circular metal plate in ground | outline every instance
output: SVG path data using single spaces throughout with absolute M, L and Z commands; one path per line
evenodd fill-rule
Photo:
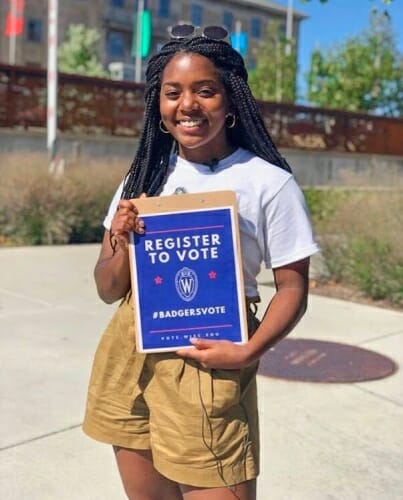
M 274 349 L 269 351 L 262 357 L 258 373 L 265 376 L 300 381 L 330 383 L 348 383 L 380 379 L 388 376 L 396 372 L 398 368 L 395 362 L 383 355 L 359 347 L 332 342 L 303 339 L 286 338 L 279 342 Z

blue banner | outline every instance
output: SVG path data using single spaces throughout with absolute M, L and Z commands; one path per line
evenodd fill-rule
M 246 32 L 241 32 L 239 33 L 232 33 L 230 34 L 230 38 L 231 46 L 236 50 L 244 57 L 247 55 L 248 47 L 248 36 Z
M 233 207 L 149 215 L 142 216 L 146 229 L 145 235 L 133 235 L 132 256 L 134 279 L 137 285 L 133 290 L 137 314 L 136 321 L 139 343 L 138 349 L 144 351 L 171 350 L 190 345 L 189 338 L 194 337 L 206 339 L 226 339 L 235 342 L 242 342 L 245 334 L 242 330 L 242 321 L 240 310 L 244 300 L 243 291 L 239 287 L 239 281 L 233 219 Z

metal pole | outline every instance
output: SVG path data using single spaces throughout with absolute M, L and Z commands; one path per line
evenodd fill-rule
M 137 11 L 137 23 L 136 29 L 137 27 L 136 40 L 136 50 L 135 73 L 135 82 L 141 82 L 142 72 L 142 56 L 141 52 L 142 32 L 142 20 L 144 9 L 144 0 L 138 0 Z
M 237 20 L 235 23 L 235 45 L 233 48 L 236 50 L 240 53 L 241 53 L 241 39 L 240 41 L 242 29 L 242 24 L 240 20 Z
M 293 38 L 293 0 L 288 0 L 287 8 L 286 27 L 286 38 L 287 42 L 285 50 L 286 55 L 290 55 L 291 51 L 291 42 Z
M 280 45 L 278 39 L 274 39 L 275 49 L 276 71 L 276 89 L 275 93 L 277 102 L 281 102 L 282 100 L 282 70 L 280 56 Z
M 57 118 L 57 87 L 58 83 L 57 62 L 58 28 L 58 0 L 48 0 L 48 57 L 47 80 L 47 149 L 51 160 L 53 160 L 56 154 Z
M 16 35 L 15 30 L 16 26 L 14 25 L 11 33 L 9 39 L 9 64 L 11 65 L 15 65 L 16 55 Z M 10 13 L 11 19 L 13 23 L 16 23 L 17 9 L 17 0 L 11 0 L 10 4 L 11 10 L 10 8 Z

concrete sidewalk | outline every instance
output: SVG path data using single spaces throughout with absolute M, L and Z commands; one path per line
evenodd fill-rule
M 0 344 L 1 358 L 0 499 L 5 500 L 119 500 L 124 498 L 111 449 L 86 437 L 81 429 L 89 372 L 98 340 L 115 307 L 105 305 L 98 299 L 93 282 L 92 271 L 99 249 L 97 245 L 0 249 Z M 258 376 L 259 385 L 262 449 L 262 472 L 258 484 L 258 500 L 323 500 L 332 499 L 403 500 L 403 374 L 401 370 L 383 380 L 350 384 L 324 384 L 289 381 Z M 390 357 L 402 367 L 403 361 L 403 313 L 311 295 L 309 311 L 292 335 L 297 337 L 341 342 L 364 347 Z M 260 277 L 261 291 L 264 301 L 271 297 L 270 275 L 265 271 Z

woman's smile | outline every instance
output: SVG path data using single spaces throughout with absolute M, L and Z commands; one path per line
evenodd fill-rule
M 178 123 L 183 126 L 187 128 L 199 127 L 199 126 L 205 121 L 201 119 L 196 120 L 195 119 L 191 120 L 180 120 Z
M 189 134 L 197 133 L 195 134 L 200 133 L 201 129 L 203 126 L 208 124 L 207 120 L 205 119 L 181 119 L 183 120 L 178 120 L 177 125 L 184 128 L 184 133 L 191 133 Z

